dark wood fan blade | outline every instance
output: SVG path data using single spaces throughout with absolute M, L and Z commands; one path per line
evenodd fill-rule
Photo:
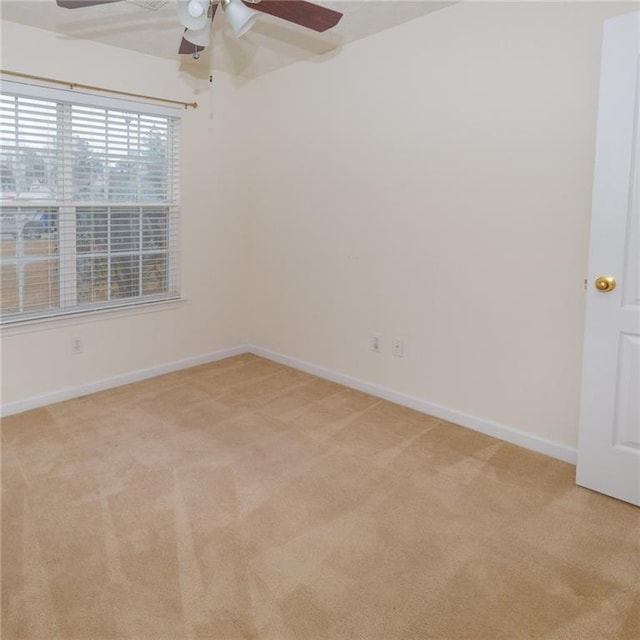
M 319 32 L 323 32 L 333 27 L 339 22 L 343 15 L 342 13 L 302 0 L 263 0 L 258 3 L 244 2 L 248 7 L 294 23 Z
M 119 2 L 122 0 L 56 0 L 59 7 L 70 9 L 73 9 L 98 5 L 111 3 L 115 2 Z

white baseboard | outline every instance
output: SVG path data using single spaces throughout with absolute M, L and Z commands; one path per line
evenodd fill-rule
M 0 416 L 6 416 L 41 407 L 66 400 L 136 382 L 146 379 L 242 354 L 247 352 L 294 368 L 421 412 L 471 429 L 485 434 L 572 464 L 576 464 L 577 453 L 576 449 L 564 444 L 546 439 L 514 428 L 478 418 L 456 410 L 441 406 L 413 396 L 392 390 L 386 387 L 253 345 L 241 345 L 236 347 L 226 349 L 116 376 L 109 378 L 9 403 L 5 403 L 0 406 Z
M 158 366 L 140 370 L 73 387 L 68 388 L 13 402 L 3 403 L 0 407 L 0 416 L 6 416 L 41 407 L 55 403 L 102 391 L 154 377 L 227 358 L 249 352 L 248 348 L 243 345 L 237 347 L 229 348 L 206 354 L 164 364 Z
M 441 406 L 413 396 L 392 390 L 380 385 L 347 375 L 253 345 L 248 345 L 248 351 L 253 354 L 294 368 L 415 410 L 462 426 L 502 440 L 549 456 L 576 465 L 577 450 L 565 444 L 550 440 L 504 425 L 478 418 L 456 410 Z

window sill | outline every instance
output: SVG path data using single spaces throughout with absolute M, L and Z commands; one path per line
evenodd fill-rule
M 68 326 L 75 326 L 88 323 L 109 320 L 143 314 L 161 312 L 179 308 L 187 301 L 183 298 L 174 298 L 172 299 L 142 303 L 116 308 L 109 308 L 76 312 L 55 317 L 35 318 L 0 327 L 0 337 L 10 336 L 56 329 Z

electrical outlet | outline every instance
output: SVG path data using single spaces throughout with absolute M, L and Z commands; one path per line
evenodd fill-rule
M 404 353 L 404 343 L 403 338 L 397 337 L 392 339 L 392 355 L 398 357 L 403 357 Z
M 72 342 L 71 349 L 72 355 L 78 355 L 83 353 L 83 341 L 82 337 L 73 337 Z
M 370 347 L 371 351 L 378 353 L 380 352 L 380 336 L 377 334 L 372 334 L 370 338 Z

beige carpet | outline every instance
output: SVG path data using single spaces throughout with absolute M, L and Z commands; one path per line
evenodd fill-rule
M 516 640 L 521 639 L 636 639 L 640 637 L 640 509 L 574 486 L 574 467 L 253 356 L 246 355 L 9 417 L 2 426 L 2 638 L 176 640 L 185 638 L 356 639 Z

